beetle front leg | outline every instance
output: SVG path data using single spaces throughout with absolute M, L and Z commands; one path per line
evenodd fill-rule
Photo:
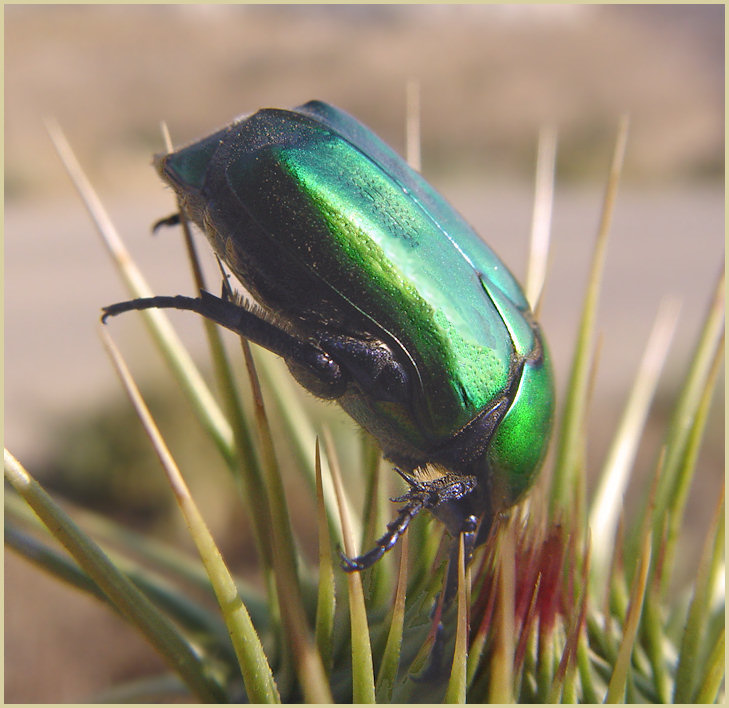
M 474 476 L 447 474 L 433 480 L 420 480 L 396 468 L 397 473 L 412 487 L 407 493 L 391 501 L 407 503 L 400 509 L 397 518 L 387 525 L 387 532 L 375 542 L 375 546 L 368 552 L 352 559 L 340 552 L 342 567 L 347 572 L 360 571 L 370 567 L 395 545 L 398 539 L 405 531 L 412 520 L 423 509 L 435 509 L 442 504 L 460 499 L 474 490 L 477 482 Z M 464 523 L 463 533 L 467 534 L 465 539 L 468 545 L 466 559 L 470 561 L 470 555 L 473 549 L 473 535 L 476 523 L 475 517 L 469 516 Z
M 347 377 L 337 362 L 314 343 L 286 331 L 253 312 L 229 300 L 220 298 L 201 290 L 199 299 L 183 296 L 161 296 L 142 298 L 115 304 L 103 308 L 102 323 L 109 317 L 133 310 L 156 309 L 175 309 L 195 312 L 267 349 L 308 372 L 318 382 L 317 389 L 311 392 L 326 398 L 336 398 L 346 390 Z
M 370 567 L 376 562 L 389 550 L 394 546 L 398 539 L 406 530 L 410 522 L 424 507 L 424 501 L 421 495 L 414 495 L 406 506 L 401 509 L 397 518 L 387 525 L 387 533 L 375 542 L 375 546 L 369 552 L 351 559 L 340 551 L 340 556 L 342 561 L 341 566 L 347 572 L 361 571 Z

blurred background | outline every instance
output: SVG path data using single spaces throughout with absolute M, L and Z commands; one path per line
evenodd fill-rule
M 404 151 L 405 87 L 408 79 L 420 82 L 423 173 L 446 196 L 522 280 L 530 228 L 537 134 L 544 124 L 559 128 L 552 262 L 541 318 L 552 352 L 560 390 L 564 389 L 618 118 L 626 110 L 632 116 L 627 158 L 612 229 L 600 313 L 602 347 L 590 421 L 590 475 L 596 474 L 623 405 L 660 300 L 669 295 L 682 302 L 681 318 L 655 405 L 656 430 L 647 429 L 640 462 L 649 474 L 666 420 L 724 259 L 724 7 L 719 5 L 563 6 L 536 5 L 36 6 L 5 5 L 5 440 L 7 448 L 52 488 L 150 530 L 169 499 L 144 443 L 119 434 L 132 417 L 98 339 L 99 307 L 127 297 L 48 139 L 43 120 L 52 116 L 61 125 L 126 242 L 154 288 L 160 294 L 192 293 L 183 250 L 174 231 L 150 237 L 150 224 L 175 210 L 173 199 L 150 168 L 151 154 L 164 150 L 158 125 L 166 120 L 176 145 L 203 136 L 239 115 L 265 106 L 292 107 L 315 97 L 336 104 L 364 122 L 400 152 Z M 57 702 L 80 699 L 113 681 L 158 669 L 150 649 L 105 608 L 49 580 L 10 554 L 5 559 L 6 702 Z M 724 474 L 724 418 L 722 401 L 716 400 L 688 514 L 697 519 L 687 544 L 697 543 L 706 529 L 706 496 L 716 494 Z M 151 400 L 169 400 L 170 381 L 134 316 L 113 322 L 112 331 Z M 244 563 L 246 551 L 240 520 L 226 517 L 222 500 L 206 501 L 214 532 L 230 536 L 230 553 Z M 203 355 L 206 346 L 200 325 L 193 316 L 173 317 L 191 351 Z M 185 433 L 173 451 L 182 458 L 196 455 L 207 467 L 208 443 Z M 162 402 L 156 410 L 171 432 L 192 414 L 182 401 L 175 417 Z M 115 464 L 129 476 L 110 474 Z

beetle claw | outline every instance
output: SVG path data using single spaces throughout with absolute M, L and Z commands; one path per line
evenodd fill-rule
M 162 218 L 158 220 L 153 224 L 152 229 L 152 233 L 155 234 L 160 228 L 165 227 L 175 226 L 180 224 L 181 218 L 179 213 L 175 213 L 167 217 Z
M 362 568 L 358 558 L 351 558 L 344 553 L 341 549 L 337 549 L 341 560 L 340 566 L 344 571 L 349 572 L 353 572 L 358 571 L 364 569 Z
M 339 553 L 341 561 L 340 566 L 345 572 L 358 572 L 367 569 L 380 559 L 389 548 L 378 545 L 371 550 L 363 555 L 352 558 L 348 556 L 339 548 Z

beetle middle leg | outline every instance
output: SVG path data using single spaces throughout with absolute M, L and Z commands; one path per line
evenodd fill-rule
M 477 482 L 475 477 L 468 475 L 446 474 L 435 479 L 421 480 L 396 468 L 397 472 L 411 487 L 406 494 L 391 500 L 395 502 L 405 503 L 394 520 L 387 525 L 387 532 L 375 542 L 375 546 L 363 555 L 351 558 L 340 551 L 342 561 L 341 566 L 347 572 L 360 571 L 370 567 L 392 548 L 416 515 L 423 509 L 432 510 L 444 503 L 462 498 L 474 490 Z
M 195 312 L 245 337 L 251 341 L 286 359 L 308 369 L 321 385 L 315 393 L 321 397 L 336 398 L 346 390 L 348 377 L 336 361 L 313 342 L 298 336 L 269 321 L 253 310 L 249 310 L 229 300 L 217 297 L 202 290 L 198 299 L 185 296 L 160 296 L 138 299 L 114 304 L 103 308 L 102 323 L 108 318 L 128 311 L 160 308 L 185 310 Z

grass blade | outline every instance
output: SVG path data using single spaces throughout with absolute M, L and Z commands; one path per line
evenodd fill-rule
M 395 596 L 386 644 L 378 671 L 376 685 L 376 703 L 391 703 L 393 689 L 399 665 L 404 623 L 408 565 L 409 533 L 406 529 L 400 540 L 400 563 Z
M 538 312 L 546 277 L 549 255 L 550 233 L 554 193 L 554 184 L 557 142 L 557 132 L 555 128 L 547 127 L 539 131 L 536 171 L 536 179 L 527 275 L 525 279 L 525 293 L 533 311 Z
M 590 568 L 590 548 L 589 543 L 585 549 L 577 600 L 570 627 L 566 631 L 565 645 L 563 653 L 550 690 L 550 702 L 575 703 L 577 694 L 576 680 L 577 670 L 577 658 L 579 645 L 583 638 L 587 611 L 588 591 L 588 580 Z M 570 554 L 574 557 L 574 552 Z
M 366 467 L 366 484 L 363 514 L 364 524 L 360 548 L 369 548 L 373 547 L 383 528 L 389 520 L 385 515 L 389 513 L 386 474 L 392 474 L 383 463 L 379 449 L 371 438 L 363 436 L 362 440 L 364 453 L 363 457 L 368 459 L 369 463 Z M 382 559 L 363 573 L 363 590 L 371 608 L 386 606 L 392 599 L 392 588 L 395 582 L 394 563 L 395 555 L 386 554 Z
M 108 552 L 111 558 L 130 576 L 149 574 L 149 568 L 153 568 L 158 575 L 162 574 L 176 584 L 190 585 L 197 590 L 214 595 L 209 580 L 199 559 L 166 543 L 124 527 L 108 518 L 65 502 L 70 514 L 92 537 L 99 539 L 119 552 Z M 238 577 L 235 583 L 257 627 L 265 627 L 269 619 L 266 602 L 259 593 Z M 6 518 L 16 519 L 25 526 L 49 535 L 48 531 L 23 502 L 13 492 L 5 495 Z
M 675 300 L 664 300 L 661 305 L 642 358 L 630 396 L 604 464 L 590 513 L 589 525 L 594 542 L 591 580 L 595 594 L 595 599 L 599 600 L 597 584 L 605 578 L 608 565 L 614 549 L 614 543 L 619 515 L 624 507 L 624 496 L 629 480 L 629 475 L 645 425 L 662 366 L 668 352 L 677 321 L 679 305 Z
M 694 417 L 686 439 L 686 443 L 676 476 L 674 493 L 670 502 L 667 524 L 667 532 L 665 556 L 662 568 L 673 568 L 674 562 L 675 550 L 682 532 L 685 508 L 691 483 L 694 478 L 701 441 L 708 417 L 715 384 L 724 359 L 722 341 L 715 351 L 714 359 L 704 382 L 704 386 L 694 412 Z M 668 582 L 670 574 L 665 572 L 661 580 L 664 588 Z
M 259 505 L 267 510 L 258 514 L 257 523 L 268 524 L 268 528 L 262 527 L 261 532 L 270 534 L 272 546 L 273 573 L 279 608 L 283 621 L 286 639 L 285 651 L 290 653 L 306 701 L 315 703 L 330 702 L 331 696 L 325 672 L 307 621 L 298 573 L 296 550 L 285 493 L 276 456 L 274 443 L 265 408 L 261 389 L 249 343 L 241 337 L 241 344 L 253 393 L 256 419 L 261 447 L 261 455 L 266 473 L 266 505 Z
M 701 646 L 706 634 L 706 623 L 709 616 L 711 595 L 721 569 L 724 547 L 724 531 L 725 527 L 724 508 L 724 496 L 723 491 L 715 509 L 707 538 L 702 551 L 697 578 L 680 649 L 673 700 L 676 704 L 694 702 L 694 694 L 698 681 L 698 674 L 701 669 L 698 663 L 702 655 Z
M 317 609 L 315 625 L 315 638 L 325 671 L 329 674 L 332 664 L 332 647 L 335 611 L 335 586 L 329 527 L 324 500 L 321 466 L 320 444 L 317 437 L 316 444 L 316 459 L 319 556 L 319 576 Z
M 653 682 L 656 695 L 660 703 L 667 703 L 671 701 L 671 688 L 673 679 L 669 672 L 669 667 L 665 657 L 666 629 L 662 616 L 662 610 L 660 600 L 660 582 L 654 573 L 649 579 L 649 583 L 644 603 L 643 614 L 641 622 L 641 636 L 642 644 L 651 665 Z M 658 550 L 657 556 L 665 556 L 665 537 L 661 546 Z M 658 566 L 663 566 L 663 561 L 659 560 L 653 563 L 654 569 Z
M 278 415 L 285 426 L 288 443 L 298 462 L 299 469 L 303 472 L 315 493 L 316 489 L 316 474 L 311 445 L 317 436 L 317 429 L 313 424 L 310 416 L 304 409 L 299 395 L 286 367 L 282 360 L 258 348 L 254 353 L 256 368 L 266 385 L 266 390 L 273 398 Z M 331 478 L 329 463 L 325 455 L 321 459 L 324 499 L 332 537 L 341 542 L 337 500 L 332 485 L 327 483 Z M 351 511 L 351 504 L 347 501 L 348 507 Z M 355 529 L 357 533 L 359 528 L 355 523 Z
M 185 693 L 185 687 L 175 675 L 162 674 L 126 682 L 108 689 L 95 693 L 88 699 L 88 703 L 99 704 L 130 704 L 151 703 L 155 704 L 159 703 L 176 701 L 183 702 L 187 697 Z
M 488 698 L 490 703 L 510 703 L 514 702 L 513 687 L 513 670 L 515 643 L 514 610 L 515 584 L 515 544 L 513 524 L 508 523 L 501 531 L 500 547 L 497 556 L 498 560 L 497 595 L 495 611 L 495 628 L 494 646 L 491 658 L 491 681 Z
M 187 524 L 209 577 L 217 598 L 236 653 L 248 696 L 251 702 L 265 703 L 280 702 L 278 691 L 262 645 L 236 587 L 211 534 L 180 473 L 133 381 L 119 353 L 108 335 L 102 329 L 102 338 L 114 365 L 163 466 L 173 492 Z
M 613 670 L 608 687 L 605 703 L 615 703 L 624 702 L 626 687 L 630 678 L 630 664 L 641 615 L 650 566 L 651 556 L 651 534 L 646 532 L 638 567 L 631 591 L 626 620 L 624 624 L 622 638 Z
M 602 213 L 583 308 L 565 404 L 562 427 L 558 441 L 557 455 L 550 499 L 550 518 L 556 518 L 558 509 L 566 520 L 573 516 L 575 507 L 584 510 L 584 503 L 575 504 L 573 492 L 578 486 L 584 464 L 584 422 L 587 417 L 586 413 L 591 365 L 590 363 L 601 281 L 604 268 L 608 237 L 627 140 L 628 128 L 628 118 L 623 116 L 620 124 L 605 194 Z
M 421 155 L 421 121 L 420 98 L 420 84 L 418 80 L 412 79 L 406 83 L 406 127 L 405 131 L 406 137 L 406 161 L 410 167 L 419 172 L 421 171 L 422 164 Z
M 183 390 L 189 399 L 202 425 L 211 435 L 224 458 L 232 468 L 235 464 L 235 455 L 232 430 L 229 425 L 195 365 L 174 331 L 166 315 L 161 310 L 143 310 L 141 314 L 157 345 Z M 132 297 L 147 297 L 154 294 L 129 254 L 102 204 L 85 175 L 60 128 L 53 122 L 47 122 L 47 129 L 57 151 L 122 277 Z
M 375 687 L 372 654 L 368 622 L 360 573 L 351 572 L 346 575 L 348 588 L 351 633 L 352 661 L 353 703 L 375 703 Z M 325 431 L 325 443 L 337 497 L 340 502 L 340 517 L 345 553 L 350 557 L 357 557 L 353 531 L 344 499 L 344 489 L 330 434 Z
M 218 615 L 210 612 L 197 601 L 191 600 L 158 576 L 146 569 L 142 569 L 128 559 L 103 549 L 112 563 L 132 581 L 137 588 L 167 616 L 174 620 L 189 633 L 195 633 L 217 639 L 221 652 L 225 653 L 229 645 L 227 632 Z M 25 558 L 63 582 L 104 602 L 116 611 L 115 607 L 97 584 L 64 552 L 45 543 L 34 536 L 24 532 L 11 523 L 11 519 L 17 516 L 13 507 L 23 503 L 17 495 L 7 492 L 6 500 L 5 544 Z M 8 498 L 15 497 L 15 502 Z
M 9 489 L 5 491 L 5 511 L 4 540 L 6 548 L 12 549 L 22 557 L 36 565 L 57 579 L 108 604 L 115 609 L 109 599 L 97 584 L 65 553 L 42 542 L 30 534 L 26 533 L 13 523 L 14 512 L 9 508 L 9 503 L 16 505 L 24 503 L 17 494 L 11 493 Z M 15 502 L 10 502 L 10 497 L 15 498 Z
M 724 679 L 725 671 L 725 631 L 723 628 L 712 650 L 706 663 L 704 674 L 693 702 L 697 704 L 710 703 L 716 702 L 719 690 Z
M 224 407 L 231 424 L 239 465 L 233 471 L 238 473 L 236 478 L 243 486 L 241 497 L 249 518 L 253 520 L 252 526 L 257 549 L 266 577 L 270 574 L 272 563 L 272 553 L 269 536 L 266 531 L 269 527 L 265 511 L 256 501 L 263 498 L 265 493 L 261 461 L 256 453 L 258 449 L 252 433 L 253 428 L 243 408 L 234 376 L 223 345 L 220 327 L 207 318 L 201 318 L 207 339 L 219 392 L 223 399 Z M 183 234 L 196 292 L 207 290 L 191 232 L 190 225 L 178 196 L 177 205 Z M 163 129 L 168 152 L 172 151 L 171 140 L 164 124 Z
M 468 638 L 468 618 L 470 574 L 466 569 L 464 559 L 465 552 L 463 534 L 459 534 L 458 557 L 457 617 L 455 647 L 451 673 L 444 701 L 446 703 L 466 703 Z
M 720 277 L 687 375 L 673 413 L 666 437 L 666 456 L 663 473 L 656 497 L 656 512 L 654 516 L 654 546 L 662 534 L 667 514 L 676 514 L 678 504 L 682 504 L 681 498 L 677 498 L 676 492 L 681 483 L 679 478 L 682 459 L 684 455 L 691 428 L 694 423 L 704 388 L 723 335 L 724 327 L 724 272 Z M 663 591 L 667 586 L 667 578 L 664 576 Z
M 157 610 L 150 602 L 110 560 L 97 544 L 87 537 L 9 452 L 5 449 L 4 458 L 6 479 L 26 501 L 58 540 L 109 598 L 120 613 L 147 638 L 159 653 L 182 678 L 192 693 L 202 702 L 218 702 L 227 700 L 224 692 L 209 676 L 204 662 L 195 649 L 168 619 Z

